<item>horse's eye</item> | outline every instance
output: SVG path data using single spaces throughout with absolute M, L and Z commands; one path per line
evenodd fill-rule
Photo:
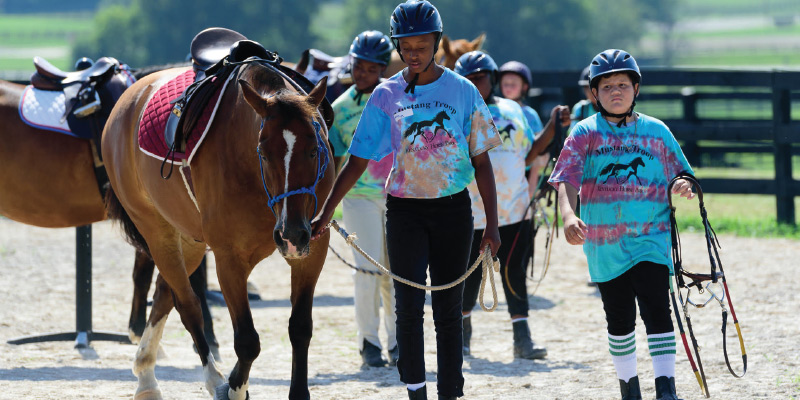
M 318 151 L 319 150 L 315 149 L 311 152 L 311 155 L 310 153 L 312 159 L 317 157 Z

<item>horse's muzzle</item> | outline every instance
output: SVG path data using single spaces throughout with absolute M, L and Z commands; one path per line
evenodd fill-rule
M 302 224 L 305 226 L 291 227 L 283 230 L 283 226 L 276 226 L 273 232 L 273 238 L 281 254 L 285 258 L 301 258 L 308 255 L 310 248 L 310 241 L 311 233 L 309 224 Z

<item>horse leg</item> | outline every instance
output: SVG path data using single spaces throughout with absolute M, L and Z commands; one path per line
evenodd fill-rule
M 302 259 L 293 259 L 287 260 L 291 267 L 291 298 L 292 310 L 289 322 L 289 336 L 292 347 L 292 375 L 289 395 L 289 399 L 310 399 L 308 388 L 308 350 L 313 331 L 312 311 L 313 299 L 316 284 L 323 266 L 327 252 L 330 235 L 326 235 L 317 240 L 312 242 L 309 255 Z
M 203 317 L 204 327 L 204 332 L 211 351 L 216 361 L 220 361 L 219 349 L 219 345 L 213 329 L 213 321 L 207 301 L 206 297 L 207 285 L 207 267 L 206 258 L 204 257 L 199 266 L 189 277 L 190 283 L 193 291 L 199 300 Z
M 138 343 L 144 332 L 146 323 L 147 300 L 147 296 L 152 280 L 155 265 L 151 257 L 138 249 L 135 256 L 135 262 L 133 270 L 133 278 L 134 288 L 132 304 L 129 322 L 129 336 L 132 343 Z
M 217 274 L 222 293 L 228 308 L 234 332 L 234 347 L 237 357 L 237 361 L 231 372 L 227 383 L 217 387 L 215 399 L 222 400 L 244 400 L 248 397 L 249 375 L 252 364 L 260 352 L 260 345 L 259 336 L 255 328 L 250 308 L 247 290 L 247 279 L 253 267 L 241 257 L 235 254 L 215 250 L 215 256 L 218 261 Z
M 169 287 L 159 274 L 156 283 L 156 287 L 153 298 L 153 305 L 150 316 L 139 343 L 132 373 L 138 377 L 138 387 L 134 396 L 134 400 L 157 400 L 162 398 L 154 372 L 160 342 L 167 317 L 173 306 L 172 293 Z

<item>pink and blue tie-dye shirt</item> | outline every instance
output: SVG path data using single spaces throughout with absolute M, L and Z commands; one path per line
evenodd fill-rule
M 329 139 L 333 147 L 335 157 L 347 156 L 347 150 L 352 140 L 354 132 L 367 101 L 366 97 L 359 102 L 355 100 L 357 94 L 355 86 L 351 87 L 332 103 L 335 116 L 335 121 L 329 132 Z M 360 198 L 379 199 L 385 197 L 385 183 L 392 165 L 392 159 L 389 155 L 378 161 L 370 160 L 365 171 L 345 197 L 352 198 Z
M 516 223 L 523 219 L 529 201 L 528 196 L 528 182 L 525 176 L 525 159 L 534 142 L 534 134 L 522 109 L 518 103 L 504 98 L 494 97 L 494 102 L 488 105 L 495 124 L 498 128 L 502 144 L 492 149 L 489 154 L 494 173 L 497 197 L 498 221 L 500 227 Z M 482 200 L 477 185 L 474 181 L 468 187 L 472 201 L 472 206 L 475 229 L 484 229 L 486 225 L 486 218 Z
M 580 217 L 588 226 L 584 248 L 592 281 L 605 282 L 617 277 L 639 262 L 648 261 L 672 267 L 667 186 L 670 180 L 680 173 L 693 171 L 671 132 L 660 120 L 641 114 L 635 124 L 629 123 L 627 127 L 619 128 L 611 125 L 598 113 L 578 123 L 566 141 L 549 182 L 556 187 L 561 182 L 567 182 L 580 190 Z
M 388 155 L 393 154 L 393 165 L 386 184 L 387 193 L 400 198 L 437 198 L 452 195 L 463 191 L 474 178 L 474 169 L 471 163 L 471 158 L 501 144 L 500 138 L 489 111 L 481 96 L 471 82 L 446 68 L 442 75 L 435 81 L 429 84 L 416 86 L 414 95 L 405 93 L 407 83 L 400 72 L 382 83 L 374 90 L 363 112 L 355 132 L 349 151 L 352 155 L 373 160 L 380 160 Z

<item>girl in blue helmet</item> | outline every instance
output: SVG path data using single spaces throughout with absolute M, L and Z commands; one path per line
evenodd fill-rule
M 596 282 L 600 293 L 607 322 L 609 349 L 617 374 L 623 400 L 642 399 L 637 375 L 635 325 L 637 301 L 647 334 L 647 342 L 653 363 L 657 400 L 676 400 L 674 377 L 676 341 L 669 305 L 669 279 L 672 269 L 667 186 L 671 179 L 681 173 L 693 173 L 677 142 L 667 127 L 659 120 L 633 111 L 641 77 L 638 65 L 631 55 L 621 50 L 611 49 L 598 54 L 592 61 L 590 69 L 590 86 L 600 111 L 578 123 L 568 137 L 549 181 L 558 190 L 566 241 L 574 245 L 583 245 L 592 281 Z M 694 197 L 689 183 L 683 180 L 673 186 L 673 193 L 690 199 Z M 580 219 L 574 211 L 580 193 Z
M 513 331 L 513 353 L 515 358 L 536 359 L 544 358 L 547 353 L 546 348 L 534 346 L 528 324 L 528 313 L 529 309 L 526 282 L 528 250 L 522 243 L 530 243 L 530 221 L 525 218 L 529 201 L 528 182 L 525 176 L 525 167 L 530 164 L 546 150 L 554 135 L 554 123 L 568 124 L 569 109 L 564 106 L 554 107 L 550 120 L 543 130 L 540 125 L 537 130 L 531 128 L 523 110 L 517 102 L 492 95 L 498 69 L 496 64 L 490 56 L 480 51 L 464 53 L 456 62 L 454 72 L 469 79 L 476 87 L 487 105 L 504 143 L 488 152 L 493 166 L 497 191 L 500 240 L 507 245 L 501 247 L 498 253 L 502 281 Z M 476 271 L 465 282 L 462 312 L 463 318 L 464 355 L 470 355 L 470 340 L 472 332 L 471 313 L 476 304 L 481 280 L 481 271 Z M 485 215 L 480 194 L 476 185 L 470 184 L 469 189 L 472 200 L 473 217 L 476 229 L 471 250 L 470 264 L 478 258 L 478 244 L 485 225 Z
M 389 260 L 394 274 L 421 284 L 425 283 L 427 272 L 433 285 L 447 284 L 454 281 L 466 272 L 473 231 L 471 203 L 467 186 L 475 178 L 486 210 L 487 222 L 479 248 L 489 246 L 494 256 L 500 246 L 493 170 L 487 151 L 502 143 L 489 111 L 479 92 L 468 80 L 437 64 L 433 59 L 443 32 L 439 11 L 426 0 L 410 0 L 397 6 L 391 16 L 391 38 L 407 68 L 376 86 L 364 109 L 349 149 L 350 157 L 340 173 L 320 214 L 311 224 L 314 238 L 323 234 L 336 206 L 365 170 L 370 159 L 377 161 L 391 154 L 392 168 L 386 183 L 386 234 Z M 436 327 L 438 371 L 438 394 L 440 399 L 452 399 L 463 396 L 461 307 L 464 283 L 431 294 L 434 323 Z M 395 282 L 397 340 L 399 350 L 398 369 L 410 399 L 426 399 L 423 325 L 424 291 Z
M 329 138 L 334 151 L 334 159 L 338 169 L 346 159 L 347 151 L 360 117 L 370 95 L 380 82 L 390 60 L 394 48 L 389 37 L 378 31 L 365 31 L 356 36 L 349 50 L 351 59 L 354 84 L 331 104 L 336 118 L 329 132 Z M 380 305 L 383 304 L 384 314 L 383 320 L 386 332 L 389 364 L 395 365 L 399 354 L 396 338 L 394 304 L 394 291 L 389 276 L 353 272 L 354 300 L 359 350 L 364 366 L 379 367 L 388 364 L 381 354 L 381 344 L 378 333 L 380 324 Z M 379 161 L 370 161 L 365 171 L 344 198 L 342 207 L 344 223 L 347 229 L 359 233 L 359 245 L 379 262 L 388 267 L 384 228 L 386 211 L 384 183 L 392 166 L 392 156 L 387 156 Z M 358 252 L 353 251 L 355 263 L 360 269 L 378 272 L 376 268 Z

